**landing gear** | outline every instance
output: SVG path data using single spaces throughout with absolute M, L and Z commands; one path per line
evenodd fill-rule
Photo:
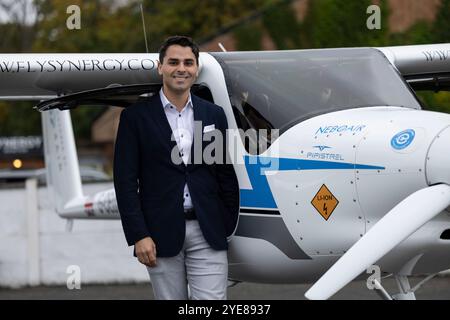
M 400 292 L 391 296 L 384 288 L 378 280 L 373 280 L 374 285 L 375 285 L 374 289 L 381 298 L 385 300 L 416 300 L 415 292 L 424 284 L 430 280 L 438 274 L 436 273 L 431 275 L 430 275 L 425 278 L 412 288 L 411 287 L 409 281 L 408 276 L 396 274 L 392 275 L 396 282 Z
M 374 289 L 377 294 L 382 298 L 380 299 L 387 300 L 393 300 L 393 298 L 389 294 L 384 288 L 379 281 L 374 279 L 373 282 L 375 286 Z
M 414 293 L 411 289 L 408 278 L 407 276 L 399 275 L 394 275 L 394 277 L 397 283 L 398 287 L 400 291 L 398 294 L 393 295 L 393 299 L 396 300 L 416 300 L 415 294 Z

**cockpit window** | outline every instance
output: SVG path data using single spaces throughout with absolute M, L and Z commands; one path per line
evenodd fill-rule
M 399 106 L 420 109 L 420 105 L 402 78 L 380 51 L 368 48 L 356 49 L 337 49 L 319 50 L 212 53 L 223 67 L 237 124 L 244 130 L 250 128 L 257 129 L 267 129 L 269 144 L 279 135 L 271 135 L 269 130 L 278 129 L 280 135 L 295 124 L 318 114 L 345 109 L 372 106 Z

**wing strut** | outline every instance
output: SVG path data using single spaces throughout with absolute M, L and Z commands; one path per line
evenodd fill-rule
M 391 210 L 377 223 L 358 241 L 306 292 L 305 297 L 309 299 L 327 299 L 336 293 L 370 266 L 376 262 L 401 242 L 413 233 L 423 225 L 444 210 L 450 205 L 450 186 L 445 184 L 440 184 L 419 190 L 407 197 Z

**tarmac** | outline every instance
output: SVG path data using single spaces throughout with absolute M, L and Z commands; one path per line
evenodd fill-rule
M 150 283 L 139 283 L 135 284 L 97 284 L 81 285 L 80 289 L 69 290 L 66 286 L 43 286 L 22 288 L 18 289 L 0 288 L 0 300 L 152 300 L 154 299 Z M 304 293 L 310 288 L 311 284 L 268 284 L 240 283 L 228 289 L 228 300 L 305 300 Z M 432 279 L 421 287 L 416 293 L 416 298 L 420 300 L 450 300 L 450 277 L 446 276 L 440 276 Z M 367 288 L 366 281 L 354 281 L 349 284 L 332 297 L 332 300 L 381 300 L 376 292 Z M 398 292 L 397 286 L 393 278 L 382 279 L 382 285 L 390 294 L 394 294 Z M 413 287 L 424 278 L 410 278 L 411 287 Z

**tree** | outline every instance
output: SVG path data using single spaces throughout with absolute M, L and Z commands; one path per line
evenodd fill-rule
M 5 53 L 18 53 L 31 51 L 32 44 L 35 36 L 35 26 L 36 22 L 33 18 L 33 7 L 29 0 L 21 0 L 11 1 L 5 0 L 0 2 L 0 10 L 5 20 L 0 22 L 0 52 Z M 0 135 L 36 135 L 41 133 L 40 117 L 38 112 L 32 110 L 33 102 L 3 101 L 0 104 Z
M 391 34 L 390 37 L 390 45 L 401 45 L 422 44 L 428 44 L 433 42 L 432 27 L 433 27 L 429 22 L 425 21 L 419 21 L 406 31 L 407 32 Z
M 263 23 L 268 32 L 278 49 L 297 49 L 301 47 L 300 36 L 300 25 L 293 11 L 290 1 L 283 1 L 283 2 L 266 11 L 263 16 Z
M 125 2 L 121 1 L 97 0 L 88 1 L 76 0 L 35 0 L 37 11 L 37 26 L 38 30 L 33 48 L 34 52 L 84 53 L 95 52 L 145 52 L 145 43 L 141 17 L 140 4 L 143 3 L 145 23 L 150 52 L 157 52 L 162 41 L 169 35 L 178 34 L 190 35 L 199 42 L 222 28 L 247 15 L 259 7 L 275 0 L 231 0 L 225 1 L 213 0 L 206 2 L 202 0 L 187 1 L 183 0 L 133 0 Z M 74 128 L 76 134 L 87 139 L 90 137 L 90 125 L 94 119 L 102 110 L 98 108 L 76 108 L 72 113 Z M 78 5 L 81 10 L 81 29 L 69 30 L 65 24 L 70 15 L 65 12 L 70 5 Z
M 435 20 L 432 30 L 433 38 L 433 42 L 438 43 L 446 43 L 450 42 L 450 0 L 442 0 L 442 2 Z
M 276 0 L 229 0 L 225 1 L 221 0 L 211 0 L 207 2 L 203 0 L 176 0 L 156 1 L 144 0 L 146 10 L 149 18 L 148 23 L 154 35 L 153 48 L 155 52 L 163 39 L 170 35 L 177 34 L 189 35 L 195 39 L 200 44 L 207 41 L 217 34 L 229 29 L 258 10 L 276 2 Z
M 0 37 L 0 52 L 6 53 L 7 52 L 25 52 L 30 51 L 35 35 L 35 19 L 32 19 L 33 15 L 33 7 L 29 0 L 23 0 L 9 1 L 5 0 L 0 3 L 0 11 L 6 20 L 0 23 L 0 33 L 3 37 Z
M 450 0 L 442 0 L 441 4 L 437 12 L 435 21 L 432 23 L 425 21 L 419 21 L 406 31 L 402 33 L 397 33 L 390 36 L 391 45 L 401 45 L 424 44 L 450 42 Z M 420 91 L 415 93 L 428 110 L 450 113 L 450 92 L 440 91 L 442 92 L 424 91 Z
M 38 19 L 37 24 L 38 32 L 33 48 L 35 52 L 57 52 L 62 53 L 66 52 L 75 53 L 80 52 L 84 53 L 93 52 L 129 52 L 136 51 L 138 39 L 143 43 L 142 26 L 139 13 L 135 8 L 130 8 L 131 12 L 127 12 L 123 7 L 118 7 L 114 1 L 94 0 L 90 1 L 72 0 L 35 0 L 38 13 Z M 67 12 L 67 8 L 72 5 L 77 5 L 81 11 L 81 29 L 68 29 L 66 22 L 70 16 Z
M 306 46 L 314 48 L 344 47 L 353 46 L 364 46 L 381 45 L 385 43 L 386 36 L 388 32 L 387 19 L 388 14 L 386 1 L 381 1 L 381 30 L 369 30 L 366 24 L 368 17 L 366 10 L 372 4 L 370 0 L 349 1 L 345 0 L 315 0 L 309 2 L 309 7 L 307 15 L 302 27 L 302 37 Z
M 142 32 L 142 24 L 140 18 L 140 12 L 135 8 L 130 12 L 125 8 L 117 6 L 113 1 L 104 1 L 98 0 L 92 1 L 70 0 L 35 0 L 38 13 L 37 26 L 39 30 L 33 48 L 35 52 L 81 53 L 96 52 L 127 52 L 144 51 L 145 47 Z M 92 122 L 105 108 L 88 107 L 86 108 L 77 108 L 71 111 L 72 119 L 75 134 L 79 139 L 90 140 L 90 130 Z M 67 28 L 66 22 L 69 16 L 66 10 L 71 5 L 78 5 L 81 10 L 81 30 Z
M 236 40 L 236 49 L 239 51 L 246 51 L 259 50 L 261 49 L 262 29 L 261 25 L 257 22 L 253 22 L 251 23 L 247 23 L 244 25 L 237 27 L 233 32 L 234 39 Z

